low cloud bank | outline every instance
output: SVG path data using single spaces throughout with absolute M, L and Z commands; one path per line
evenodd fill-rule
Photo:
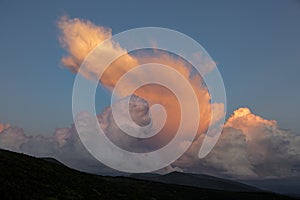
M 254 114 L 247 108 L 240 108 L 233 113 L 226 123 L 220 138 L 217 144 L 211 152 L 203 159 L 198 159 L 197 155 L 204 136 L 203 134 L 199 137 L 182 157 L 170 166 L 160 171 L 160 173 L 164 173 L 175 170 L 197 173 L 206 173 L 219 176 L 237 178 L 269 178 L 300 176 L 300 136 L 292 133 L 288 130 L 284 130 L 279 127 L 276 121 L 272 120 L 267 120 Z M 117 173 L 117 172 L 105 166 L 93 158 L 84 147 L 80 141 L 74 125 L 70 127 L 56 129 L 53 135 L 49 136 L 29 136 L 25 134 L 23 129 L 18 127 L 1 124 L 0 141 L 0 148 L 29 154 L 40 157 L 54 157 L 69 166 L 73 168 L 94 173 L 104 174 Z M 138 144 L 138 140 L 125 135 L 116 125 L 112 117 L 111 108 L 107 107 L 102 114 L 97 116 L 100 125 L 111 140 L 121 146 L 129 146 L 138 150 L 148 151 L 155 143 L 155 139 L 150 142 Z M 148 104 L 142 98 L 136 97 L 129 101 L 132 117 L 137 124 L 145 124 L 150 122 Z

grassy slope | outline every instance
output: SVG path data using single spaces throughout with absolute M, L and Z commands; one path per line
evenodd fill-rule
M 105 177 L 79 172 L 59 164 L 21 154 L 0 150 L 0 199 L 154 199 L 222 199 L 287 199 L 289 198 L 268 193 L 241 193 L 212 190 L 166 184 L 120 177 Z

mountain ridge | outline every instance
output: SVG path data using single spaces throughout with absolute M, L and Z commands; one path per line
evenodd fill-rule
M 34 157 L 5 150 L 0 150 L 0 189 L 1 199 L 147 199 L 151 200 L 158 199 L 220 199 L 293 199 L 286 196 L 265 192 L 236 192 L 208 189 L 161 183 L 152 181 L 140 180 L 128 177 L 116 177 L 102 176 L 80 172 L 62 165 Z
M 238 192 L 263 192 L 264 190 L 239 182 L 230 180 L 202 174 L 184 173 L 175 171 L 170 173 L 162 175 L 156 174 L 134 174 L 130 176 L 133 177 L 144 180 L 148 180 L 155 181 L 163 183 L 179 185 L 189 186 L 208 189 L 213 189 L 229 191 Z

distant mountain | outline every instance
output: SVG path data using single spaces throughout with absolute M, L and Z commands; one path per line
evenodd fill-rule
M 43 158 L 39 158 L 48 162 L 49 162 L 61 165 L 64 165 L 62 163 L 54 158 L 48 157 L 41 157 Z
M 265 190 L 271 191 L 275 191 L 278 193 L 291 196 L 296 197 L 300 199 L 300 177 L 291 177 L 287 178 L 273 178 L 261 180 L 240 180 L 241 182 L 261 188 Z
M 168 199 L 244 199 L 292 199 L 288 197 L 266 192 L 237 192 L 184 186 L 154 182 L 155 181 L 138 180 L 134 178 L 100 176 L 81 172 L 71 169 L 52 159 L 40 159 L 25 155 L 4 150 L 0 150 L 0 197 L 2 200 L 9 199 L 113 199 Z M 220 184 L 226 188 L 230 186 L 229 182 L 223 183 L 218 179 L 215 185 Z M 182 174 L 174 174 L 166 175 L 166 177 L 174 177 L 178 176 L 182 177 Z M 213 185 L 213 179 L 205 178 L 209 183 Z M 237 187 L 234 183 L 231 187 Z
M 155 181 L 163 183 L 180 185 L 189 186 L 208 189 L 223 190 L 227 191 L 240 192 L 263 192 L 262 190 L 245 184 L 229 180 L 206 175 L 187 173 L 176 172 L 172 172 L 170 173 L 165 175 L 151 174 L 134 174 L 130 176 L 139 179 Z

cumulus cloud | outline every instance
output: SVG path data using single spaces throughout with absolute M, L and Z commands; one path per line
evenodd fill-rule
M 42 135 L 34 136 L 30 136 L 26 135 L 23 129 L 19 127 L 15 126 L 11 126 L 13 127 L 8 127 L 0 133 L 0 148 L 18 152 L 20 152 L 35 156 L 43 157 L 44 156 L 53 156 L 55 155 L 55 151 L 57 148 L 57 143 L 55 139 L 51 136 L 47 137 Z
M 52 157 L 57 159 L 66 165 L 77 170 L 101 174 L 99 173 L 106 174 L 117 173 L 113 170 L 108 168 L 103 165 L 98 161 L 91 156 L 82 144 L 76 131 L 76 129 L 73 124 L 71 127 L 62 128 L 56 129 L 52 135 L 46 136 L 42 135 L 32 136 L 26 135 L 23 129 L 19 127 L 15 126 L 9 127 L 4 130 L 0 133 L 0 148 L 30 155 L 38 157 Z
M 112 36 L 111 29 L 106 27 L 98 26 L 87 20 L 77 19 L 79 18 L 70 19 L 66 16 L 63 16 L 58 22 L 58 26 L 60 33 L 59 40 L 62 46 L 69 54 L 69 55 L 62 58 L 62 64 L 73 72 L 77 73 L 78 71 L 87 78 L 91 78 L 93 75 L 97 77 L 103 72 L 103 69 L 98 67 L 100 66 L 95 63 L 100 61 L 91 59 L 91 63 L 86 64 L 87 70 L 83 70 L 79 71 L 80 66 L 89 53 L 99 44 Z M 106 43 L 102 50 L 108 58 L 112 55 L 124 54 L 121 58 L 115 61 L 104 73 L 100 80 L 102 84 L 109 88 L 113 88 L 116 83 L 125 72 L 137 65 L 136 59 L 131 56 L 127 54 L 126 50 L 121 48 L 118 44 L 111 41 Z
M 75 126 L 71 124 L 71 127 L 60 128 L 56 129 L 53 135 L 54 140 L 58 143 L 54 153 L 54 157 L 66 165 L 72 168 L 82 171 L 91 172 L 89 173 L 105 174 L 110 173 L 115 171 L 105 166 L 95 159 L 86 149 L 83 145 L 77 133 Z
M 287 130 L 280 129 L 276 121 L 263 119 L 262 117 L 252 114 L 248 108 L 240 108 L 230 117 L 225 125 L 225 131 L 230 128 L 233 128 L 242 132 L 245 138 L 247 158 L 257 176 L 269 177 L 274 176 L 288 176 L 298 173 L 293 169 L 300 164 L 300 136 L 294 134 Z
M 0 133 L 0 148 L 20 152 L 39 157 L 54 157 L 68 166 L 83 171 L 105 174 L 117 173 L 116 171 L 105 166 L 95 159 L 86 149 L 83 145 L 80 139 L 74 124 L 71 127 L 57 128 L 52 135 L 46 136 L 42 135 L 32 136 L 26 135 L 23 129 L 16 126 L 10 127 L 7 125 L 5 130 Z M 107 107 L 101 114 L 97 115 L 98 122 L 110 140 L 121 147 L 133 151 L 139 152 L 146 151 L 150 151 L 152 147 L 151 142 L 135 139 L 129 136 L 120 129 L 116 124 L 112 115 L 111 107 Z M 129 101 L 129 110 L 134 122 L 140 125 L 144 125 L 151 124 L 151 120 L 149 114 L 149 105 L 145 100 L 133 95 Z M 127 100 L 127 98 L 115 103 L 118 112 L 121 116 L 120 122 L 124 126 L 130 127 L 132 122 L 123 116 Z M 78 117 L 82 117 L 82 115 L 90 115 L 86 113 L 80 113 Z M 150 132 L 151 127 L 150 125 L 149 130 Z
M 262 178 L 279 177 L 300 176 L 299 166 L 300 162 L 300 136 L 292 133 L 288 130 L 284 130 L 280 128 L 275 120 L 267 120 L 254 114 L 247 108 L 240 108 L 235 111 L 227 121 L 220 138 L 213 150 L 204 159 L 198 160 L 195 156 L 197 150 L 192 148 L 180 159 L 176 162 L 178 166 L 188 171 L 202 172 L 206 171 L 216 175 L 243 178 Z M 202 144 L 203 136 L 195 144 Z
M 80 73 L 87 78 L 96 77 L 103 72 L 100 82 L 103 86 L 111 90 L 115 87 L 121 76 L 128 72 L 137 66 L 147 63 L 156 63 L 168 66 L 180 73 L 190 84 L 193 91 L 195 92 L 199 107 L 201 120 L 198 125 L 198 135 L 206 131 L 211 119 L 211 111 L 210 96 L 201 76 L 193 70 L 192 66 L 182 59 L 163 51 L 155 49 L 152 53 L 140 53 L 130 54 L 116 42 L 110 40 L 101 48 L 102 60 L 92 58 L 85 62 L 85 70 L 79 70 L 81 64 L 88 54 L 99 44 L 112 36 L 112 31 L 108 28 L 96 25 L 89 21 L 76 18 L 71 19 L 65 16 L 58 21 L 58 27 L 60 30 L 60 40 L 62 47 L 66 50 L 69 55 L 62 58 L 62 64 L 72 71 Z M 180 106 L 174 94 L 166 88 L 156 84 L 149 84 L 135 90 L 134 94 L 146 100 L 150 105 L 157 104 L 163 105 L 167 113 L 168 118 L 161 132 L 165 133 L 166 137 L 165 141 L 175 133 L 178 128 L 175 124 L 179 124 L 181 115 Z M 150 77 L 153 82 L 158 81 L 163 77 L 170 79 L 169 83 L 171 83 L 170 88 L 176 88 L 186 93 L 187 88 L 183 85 L 178 83 L 178 77 L 174 76 L 170 73 L 163 71 L 159 73 L 153 73 L 146 71 L 140 71 L 135 73 L 133 77 L 126 85 L 122 85 L 118 91 L 118 95 L 122 98 L 131 95 L 129 91 L 133 88 L 146 77 Z M 214 68 L 215 63 L 208 61 L 206 57 L 199 52 L 195 52 L 194 57 L 199 59 L 199 61 L 206 73 Z M 110 56 L 124 54 L 114 61 L 105 71 L 100 62 L 105 63 L 105 58 Z M 186 98 L 181 103 L 184 105 L 190 105 L 190 99 Z M 214 106 L 214 108 L 219 108 L 224 110 L 224 106 Z M 219 114 L 223 114 L 222 119 L 224 112 L 220 111 Z M 192 109 L 194 113 L 195 107 Z
M 111 37 L 111 30 L 104 27 L 100 27 L 96 26 L 90 22 L 77 19 L 78 18 L 72 19 L 67 18 L 69 17 L 63 16 L 57 24 L 61 31 L 61 35 L 59 39 L 62 46 L 70 52 L 70 56 L 66 56 L 62 58 L 62 64 L 67 67 L 73 72 L 77 72 L 81 64 L 89 52 L 93 49 L 100 43 L 110 37 Z
M 122 75 L 139 65 L 147 63 L 158 63 L 170 66 L 178 72 L 189 81 L 197 97 L 200 111 L 200 121 L 198 127 L 198 136 L 192 145 L 182 157 L 170 166 L 160 171 L 162 173 L 174 170 L 182 170 L 186 172 L 193 172 L 208 173 L 221 176 L 260 178 L 271 177 L 285 177 L 299 175 L 300 157 L 300 136 L 279 128 L 276 120 L 267 120 L 254 114 L 247 108 L 241 108 L 235 111 L 226 123 L 218 143 L 205 159 L 198 159 L 199 149 L 205 135 L 204 134 L 211 119 L 211 110 L 214 110 L 213 123 L 225 116 L 223 104 L 210 104 L 210 96 L 200 75 L 194 73 L 193 68 L 181 59 L 155 49 L 151 54 L 128 54 L 125 49 L 113 42 L 108 42 L 104 48 L 107 55 L 123 53 L 121 57 L 112 63 L 100 79 L 100 83 L 112 90 Z M 155 104 L 162 104 L 166 110 L 168 118 L 164 127 L 158 134 L 148 140 L 132 138 L 122 131 L 114 119 L 111 107 L 107 107 L 101 114 L 97 115 L 98 122 L 106 135 L 121 148 L 136 152 L 145 152 L 160 148 L 171 140 L 177 130 L 180 120 L 180 108 L 179 103 L 174 94 L 162 86 L 150 84 L 142 87 L 135 91 L 129 102 L 129 110 L 134 123 L 143 126 L 137 132 L 144 135 L 148 134 L 152 131 L 154 118 L 159 117 L 149 115 L 149 107 Z M 56 129 L 52 136 L 27 136 L 21 128 L 0 124 L 0 147 L 11 150 L 38 156 L 53 156 L 69 166 L 81 170 L 97 173 L 113 171 L 101 164 L 90 155 L 81 142 L 74 124 L 69 127 Z M 78 19 L 70 19 L 66 17 L 62 17 L 57 24 L 61 32 L 59 40 L 69 55 L 62 58 L 62 64 L 75 73 L 79 72 L 87 78 L 100 74 L 103 70 L 96 67 L 95 63 L 87 63 L 87 71 L 80 71 L 79 67 L 88 54 L 100 43 L 112 36 L 112 31 L 108 28 L 95 25 L 89 21 Z M 133 82 L 138 82 L 149 75 L 155 81 L 158 75 L 145 72 L 137 73 L 137 78 L 122 87 L 118 94 L 123 99 L 112 106 L 118 111 L 121 127 L 133 130 L 132 121 L 128 119 L 126 113 L 126 100 L 128 93 L 133 87 Z M 205 67 L 203 73 L 207 73 L 214 67 L 214 63 L 206 62 L 201 54 L 195 54 Z M 186 88 L 179 84 L 175 76 L 162 72 L 161 76 L 169 78 L 174 85 L 171 87 L 179 87 L 183 92 Z M 193 107 L 188 99 L 184 99 L 183 104 Z M 189 141 L 184 141 L 178 148 L 184 147 Z M 88 113 L 80 113 L 79 117 Z M 145 125 L 148 129 L 142 129 Z
M 23 129 L 15 126 L 13 127 L 9 127 L 0 132 L 0 147 L 4 149 L 15 151 L 21 151 L 21 145 L 29 141 L 30 139 L 30 137 L 26 136 Z
M 10 125 L 8 124 L 4 124 L 0 123 L 0 133 L 4 130 L 10 127 Z
M 157 173 L 166 173 L 174 170 L 179 171 L 198 173 L 205 173 L 217 176 L 236 178 L 260 178 L 283 177 L 299 176 L 300 172 L 299 168 L 300 162 L 300 136 L 279 128 L 277 122 L 273 120 L 267 120 L 254 114 L 247 108 L 240 108 L 233 113 L 226 123 L 225 127 L 217 144 L 209 154 L 203 159 L 197 158 L 199 147 L 203 140 L 204 136 L 202 135 L 194 142 L 189 150 L 178 160 L 170 166 L 158 171 Z M 76 169 L 89 172 L 103 174 L 112 174 L 117 172 L 102 164 L 90 155 L 81 142 L 74 125 L 70 127 L 56 129 L 53 135 L 48 137 L 42 136 L 26 136 L 22 128 L 14 127 L 9 127 L 0 133 L 0 147 L 11 150 L 41 157 L 52 156 L 69 166 Z M 111 110 L 108 106 L 103 113 L 97 116 L 100 125 L 109 138 L 115 143 L 136 152 L 144 150 L 151 151 L 156 142 L 160 138 L 154 138 L 151 142 L 147 142 L 137 139 L 128 138 L 116 125 L 113 119 Z M 143 124 L 149 123 L 148 104 L 142 99 L 138 97 L 134 97 L 131 101 L 130 108 L 137 123 Z M 119 102 L 122 108 L 123 102 Z
M 112 105 L 118 115 L 119 123 L 118 125 L 114 118 L 111 107 L 107 107 L 101 114 L 97 115 L 98 120 L 101 127 L 104 132 L 111 141 L 115 144 L 124 149 L 136 152 L 144 152 L 149 151 L 159 144 L 159 139 L 152 139 L 152 140 L 136 138 L 128 135 L 127 133 L 136 133 L 138 137 L 140 135 L 146 136 L 151 133 L 152 129 L 152 124 L 149 111 L 149 104 L 143 99 L 134 95 L 129 98 L 129 105 L 127 103 L 128 97 Z M 130 107 L 129 108 L 130 116 L 132 120 L 128 119 L 126 106 Z M 140 126 L 136 126 L 137 123 Z M 126 132 L 122 131 L 126 129 Z M 151 140 L 152 142 L 153 145 L 151 145 Z

